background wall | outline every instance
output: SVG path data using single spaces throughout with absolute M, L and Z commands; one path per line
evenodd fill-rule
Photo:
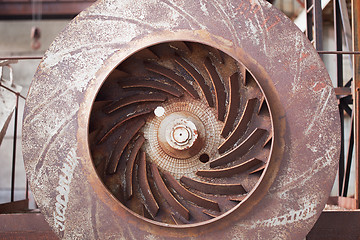
M 42 21 L 0 21 L 0 56 L 42 56 L 51 43 L 59 32 L 66 26 L 69 21 L 65 20 L 58 21 L 54 20 L 44 20 Z M 0 148 L 0 203 L 10 202 L 11 172 L 12 154 L 13 148 L 14 124 L 14 120 L 12 119 Z M 19 104 L 18 129 L 17 140 L 16 163 L 15 200 L 20 200 L 25 198 L 25 193 L 26 181 L 21 149 L 21 132 L 22 114 L 24 106 L 24 100 L 20 99 Z M 20 60 L 17 64 L 12 64 L 13 72 L 13 77 L 14 83 L 23 86 L 21 94 L 26 97 L 33 76 L 36 70 L 40 60 Z M 31 41 L 30 34 L 32 26 L 38 26 L 41 30 L 41 48 L 37 50 L 31 50 Z M 8 78 L 8 70 L 4 68 L 4 77 Z

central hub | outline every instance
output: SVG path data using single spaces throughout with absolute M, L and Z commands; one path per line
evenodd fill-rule
M 158 137 L 159 143 L 162 149 L 169 155 L 173 157 L 182 159 L 189 158 L 197 154 L 201 149 L 203 145 L 205 136 L 205 130 L 203 124 L 198 117 L 191 113 L 182 111 L 183 112 L 178 112 L 172 113 L 164 118 L 161 122 L 159 126 L 158 133 Z
M 175 143 L 177 145 L 185 145 L 191 138 L 191 134 L 188 129 L 187 130 L 186 126 L 181 125 L 183 126 L 178 126 L 174 129 L 173 130 L 171 134 L 172 139 Z
M 179 150 L 183 150 L 191 148 L 197 139 L 198 137 L 198 132 L 195 124 L 191 121 L 185 118 L 178 118 L 169 123 L 166 129 L 166 139 L 168 144 L 173 148 Z

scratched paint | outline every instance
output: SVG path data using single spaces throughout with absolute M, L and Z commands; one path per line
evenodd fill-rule
M 73 176 L 73 173 L 78 163 L 78 158 L 76 155 L 75 149 L 72 149 L 67 156 L 64 162 L 63 166 L 60 170 L 58 186 L 56 187 L 57 195 L 56 194 L 55 210 L 53 214 L 54 218 L 54 226 L 61 232 L 65 231 L 66 213 L 67 207 L 69 200 L 70 187 Z

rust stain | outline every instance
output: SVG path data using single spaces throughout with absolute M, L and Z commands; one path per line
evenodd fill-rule
M 305 52 L 301 53 L 301 58 L 300 56 L 299 61 L 301 61 L 308 57 L 309 55 L 309 53 L 303 53 Z
M 314 87 L 313 89 L 316 93 L 317 92 L 321 90 L 326 87 L 326 84 L 323 82 L 317 82 Z

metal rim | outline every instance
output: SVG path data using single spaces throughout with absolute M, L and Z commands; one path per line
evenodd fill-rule
M 143 220 L 151 222 L 152 223 L 158 224 L 165 227 L 194 227 L 194 226 L 198 226 L 202 224 L 205 224 L 209 222 L 217 221 L 219 218 L 225 217 L 226 215 L 230 214 L 235 211 L 237 212 L 241 210 L 237 210 L 238 208 L 241 208 L 239 205 L 243 204 L 243 202 L 250 198 L 249 198 L 258 186 L 262 184 L 258 183 L 255 184 L 255 187 L 253 183 L 253 187 L 251 187 L 250 191 L 241 197 L 243 200 L 236 201 L 239 202 L 238 206 L 233 207 L 233 209 L 224 212 L 222 211 L 220 212 L 221 214 L 219 216 L 216 215 L 212 217 L 214 219 L 202 221 L 200 223 L 185 223 L 185 222 L 181 223 L 176 223 L 176 225 L 174 224 L 162 223 L 158 221 L 152 221 L 152 217 L 150 216 L 147 218 L 135 213 L 135 216 L 142 218 Z M 239 73 L 239 74 L 243 74 L 238 76 L 241 82 L 245 81 L 245 84 L 243 88 L 249 84 L 249 81 L 253 81 L 256 82 L 256 85 L 255 86 L 259 87 L 259 89 L 262 94 L 262 100 L 256 105 L 252 104 L 254 109 L 252 112 L 255 110 L 255 113 L 251 113 L 251 117 L 252 115 L 258 115 L 260 110 L 263 110 L 264 105 L 266 110 L 268 110 L 268 103 L 265 95 L 264 95 L 263 91 L 257 80 L 248 69 L 243 68 L 243 65 L 241 63 L 237 63 L 240 64 L 239 67 L 242 68 L 242 70 L 238 69 L 237 71 L 242 71 L 242 73 Z M 104 109 L 106 109 L 108 115 L 105 115 L 106 117 L 111 117 L 111 115 L 108 114 L 113 114 L 115 110 L 108 111 L 109 107 L 114 109 L 119 110 L 120 108 L 117 106 L 114 107 L 114 104 L 119 105 L 119 101 L 117 100 L 106 101 L 105 107 L 101 108 L 102 110 L 99 110 L 99 108 L 97 107 L 98 110 L 95 110 L 99 112 L 100 111 L 100 114 L 104 115 L 102 112 L 104 112 Z M 255 164 L 256 166 L 248 168 L 252 169 L 251 171 L 246 170 L 245 172 L 248 172 L 248 174 L 252 174 L 252 171 L 266 172 L 267 166 L 269 165 L 269 159 L 271 158 L 272 149 L 269 151 L 270 152 L 269 155 L 266 157 L 268 159 L 265 161 L 265 165 L 261 166 L 261 170 L 258 169 L 259 168 L 259 164 L 261 165 L 260 163 L 259 164 Z M 102 94 L 102 91 L 112 91 L 109 93 L 110 95 L 113 94 L 111 93 L 113 91 L 114 87 L 113 85 L 111 85 L 111 88 L 108 88 L 103 90 L 100 90 L 96 97 L 94 97 L 93 102 L 95 102 L 95 98 L 98 99 L 99 98 L 99 94 L 101 99 L 96 101 L 99 103 L 102 104 L 102 102 L 104 102 L 104 99 L 113 99 L 114 97 L 102 97 L 106 92 Z M 270 131 L 268 137 L 266 137 L 266 140 L 264 144 L 264 146 L 269 144 L 270 148 L 272 148 L 272 144 L 271 143 L 273 138 L 272 138 L 272 134 L 274 131 L 273 131 L 272 123 L 270 129 Z M 102 136 L 104 135 L 103 129 L 104 125 L 101 125 L 100 120 L 103 119 L 106 121 L 106 118 L 94 118 L 93 123 L 94 124 L 100 124 L 99 126 L 102 126 L 98 128 L 100 129 L 100 134 Z M 234 119 L 234 124 L 235 124 L 234 129 L 233 130 L 229 130 L 229 133 L 225 135 L 225 138 L 223 140 L 221 140 L 223 143 L 228 141 L 226 139 L 230 137 L 232 131 L 235 129 L 236 124 L 238 124 L 243 117 L 242 115 L 241 119 L 237 120 L 238 122 L 235 121 Z M 112 192 L 112 194 L 114 196 L 120 194 L 119 191 L 125 191 L 125 186 L 119 188 L 124 190 L 118 190 L 118 186 L 117 189 L 112 191 L 109 185 L 108 188 L 110 192 Z M 147 46 L 147 48 L 144 48 L 146 50 L 145 53 L 140 54 L 139 52 L 145 52 L 141 50 L 138 51 L 136 50 L 133 55 L 149 55 L 149 51 L 151 51 Z M 246 127 L 247 129 L 246 132 L 245 132 L 239 136 L 241 136 L 246 133 L 246 138 L 242 137 L 243 142 L 246 142 L 247 138 L 249 138 L 253 133 L 250 133 L 252 130 L 249 132 L 248 130 L 249 126 Z M 234 147 L 228 147 L 228 150 L 225 151 L 224 149 L 222 152 L 220 152 L 220 156 L 224 154 L 228 154 L 229 152 L 232 152 L 230 150 L 234 150 Z M 242 110 L 237 111 L 238 113 L 237 114 L 241 114 L 239 116 L 241 116 L 242 114 L 244 114 L 245 108 L 248 105 L 249 102 L 244 106 L 244 103 L 242 107 Z M 173 191 L 176 191 L 171 186 L 169 187 L 168 179 L 163 177 L 168 186 L 167 186 L 170 191 L 171 188 Z M 101 174 L 98 172 L 98 174 L 103 175 L 99 177 L 103 179 L 104 182 L 107 177 L 105 175 L 107 175 L 108 173 Z M 179 197 L 183 198 L 183 196 L 179 193 L 176 194 L 177 197 L 175 198 L 177 201 L 180 201 Z M 267 192 L 266 187 L 261 187 L 259 188 L 260 190 L 257 191 Z M 119 119 L 122 119 L 121 121 L 121 124 L 126 128 L 126 122 L 124 122 L 123 117 Z M 96 147 L 99 143 L 94 143 L 92 148 L 90 143 L 90 149 L 94 148 L 96 150 Z M 122 171 L 117 170 L 117 176 L 120 174 L 124 175 L 124 173 Z M 266 111 L 269 114 L 269 119 L 272 122 L 271 113 L 270 111 Z M 276 175 L 276 171 L 274 170 L 275 168 L 273 168 L 273 171 L 271 172 L 271 175 Z M 91 142 L 97 141 L 93 139 L 97 139 L 98 137 L 94 137 L 93 135 L 92 140 L 89 140 Z M 101 150 L 101 147 L 100 147 L 101 154 L 100 154 L 102 158 L 104 154 L 104 150 Z M 259 179 L 258 182 L 260 182 L 263 177 L 262 174 L 259 175 Z M 110 157 L 111 154 L 110 153 L 107 161 L 114 161 Z M 244 159 L 249 160 L 249 161 L 256 160 L 256 159 L 250 159 L 250 157 L 247 157 Z M 117 65 L 116 69 L 122 69 L 119 67 L 122 65 L 122 63 Z M 127 158 L 123 159 L 123 156 L 118 161 L 125 161 Z M 118 71 L 115 73 L 117 77 L 119 75 L 119 70 L 115 70 L 115 71 Z M 120 206 L 126 208 L 125 203 L 120 204 Z M 236 165 L 232 164 L 232 162 L 230 162 L 230 166 L 238 166 L 238 164 Z M 246 98 L 244 99 L 243 95 L 241 101 L 243 102 L 246 100 Z M 100 144 L 103 145 L 109 144 L 109 142 L 105 143 L 104 142 Z M 122 197 L 118 199 L 120 202 L 125 200 L 120 200 L 120 199 L 124 199 L 124 197 Z M 162 106 L 161 103 L 156 104 L 156 106 Z M 210 105 L 207 101 L 209 101 L 208 99 L 206 102 L 205 99 L 202 100 L 205 103 L 207 102 Z M 183 204 L 184 199 L 182 199 L 180 204 Z M 121 77 L 117 78 L 119 82 L 121 80 Z M 227 110 L 226 115 L 229 114 L 229 109 Z M 113 81 L 113 78 L 111 78 L 111 74 L 110 74 L 110 80 Z M 225 80 L 224 77 L 221 77 L 223 82 Z M 135 123 L 137 120 L 136 120 L 136 116 L 134 120 L 132 120 Z M 130 69 L 134 68 L 134 66 L 128 67 Z M 125 149 L 124 152 L 121 154 L 126 155 Z M 242 164 L 246 162 L 243 160 L 241 161 Z M 99 135 L 99 132 L 96 133 L 95 135 Z M 94 109 L 92 109 L 92 114 L 94 112 Z M 145 112 L 147 115 L 151 113 Z M 176 54 L 181 54 L 176 51 Z M 104 80 L 104 82 L 107 81 L 106 79 L 109 79 L 107 78 Z M 223 127 L 226 125 L 226 120 Z M 145 141 L 148 141 L 147 138 L 145 138 Z M 219 164 L 224 167 L 224 164 Z M 268 187 L 271 182 L 268 182 Z M 229 61 L 231 58 L 226 60 L 226 61 Z M 128 79 L 126 77 L 123 77 L 124 79 Z M 251 119 L 248 120 L 249 122 L 251 122 Z M 154 57 L 155 55 L 154 53 L 152 53 Z M 125 75 L 131 75 L 131 74 L 125 74 Z M 150 119 L 154 119 L 151 116 Z M 128 121 L 130 121 L 131 119 L 130 117 Z M 146 147 L 145 150 L 142 151 L 146 152 Z M 151 158 L 150 158 L 150 162 L 152 162 Z M 256 204 L 252 204 L 254 207 Z M 236 60 L 231 60 L 236 62 Z M 105 136 L 110 136 L 105 134 Z M 133 159 L 135 163 L 136 160 Z M 205 182 L 206 182 L 206 177 L 205 177 Z M 175 196 L 174 193 L 171 194 Z M 190 43 L 187 43 L 188 46 Z M 230 95 L 227 97 L 230 98 Z M 191 212 L 192 215 L 194 212 Z M 185 44 L 183 42 L 180 43 Z M 167 43 L 163 43 L 163 44 L 167 44 Z M 123 74 L 120 75 L 124 75 L 124 71 Z M 243 80 L 247 78 L 247 80 Z M 125 81 L 129 81 L 129 80 L 125 80 Z M 152 102 L 150 100 L 147 101 Z M 254 101 L 250 101 L 255 103 Z M 135 137 L 132 138 L 136 138 L 136 134 Z M 131 141 L 129 143 L 131 145 Z M 106 183 L 103 184 L 108 185 Z M 121 183 L 117 183 L 121 185 Z M 130 212 L 134 213 L 130 210 Z M 116 125 L 118 128 L 119 126 Z M 102 160 L 105 161 L 106 159 Z M 179 226 L 176 225 L 180 224 Z M 171 45 L 172 43 L 169 43 Z M 164 46 L 161 47 L 164 48 Z M 224 64 L 224 62 L 221 63 Z M 229 81 L 232 81 L 229 79 Z M 241 83 L 241 86 L 243 83 Z M 245 93 L 242 93 L 242 95 Z M 175 102 L 175 104 L 178 104 Z M 229 105 L 227 106 L 229 108 Z M 153 107 L 155 109 L 155 106 Z M 239 140 L 240 138 L 236 140 Z M 151 191 L 150 188 L 149 191 Z M 202 195 L 202 197 L 205 197 Z M 175 213 L 178 213 L 175 211 Z M 256 131 L 257 129 L 255 128 Z M 229 91 L 229 89 L 227 91 Z M 258 111 L 256 109 L 258 109 Z M 176 111 L 174 113 L 176 113 Z M 109 127 L 107 127 L 109 129 Z M 159 54 L 156 55 L 159 55 Z

